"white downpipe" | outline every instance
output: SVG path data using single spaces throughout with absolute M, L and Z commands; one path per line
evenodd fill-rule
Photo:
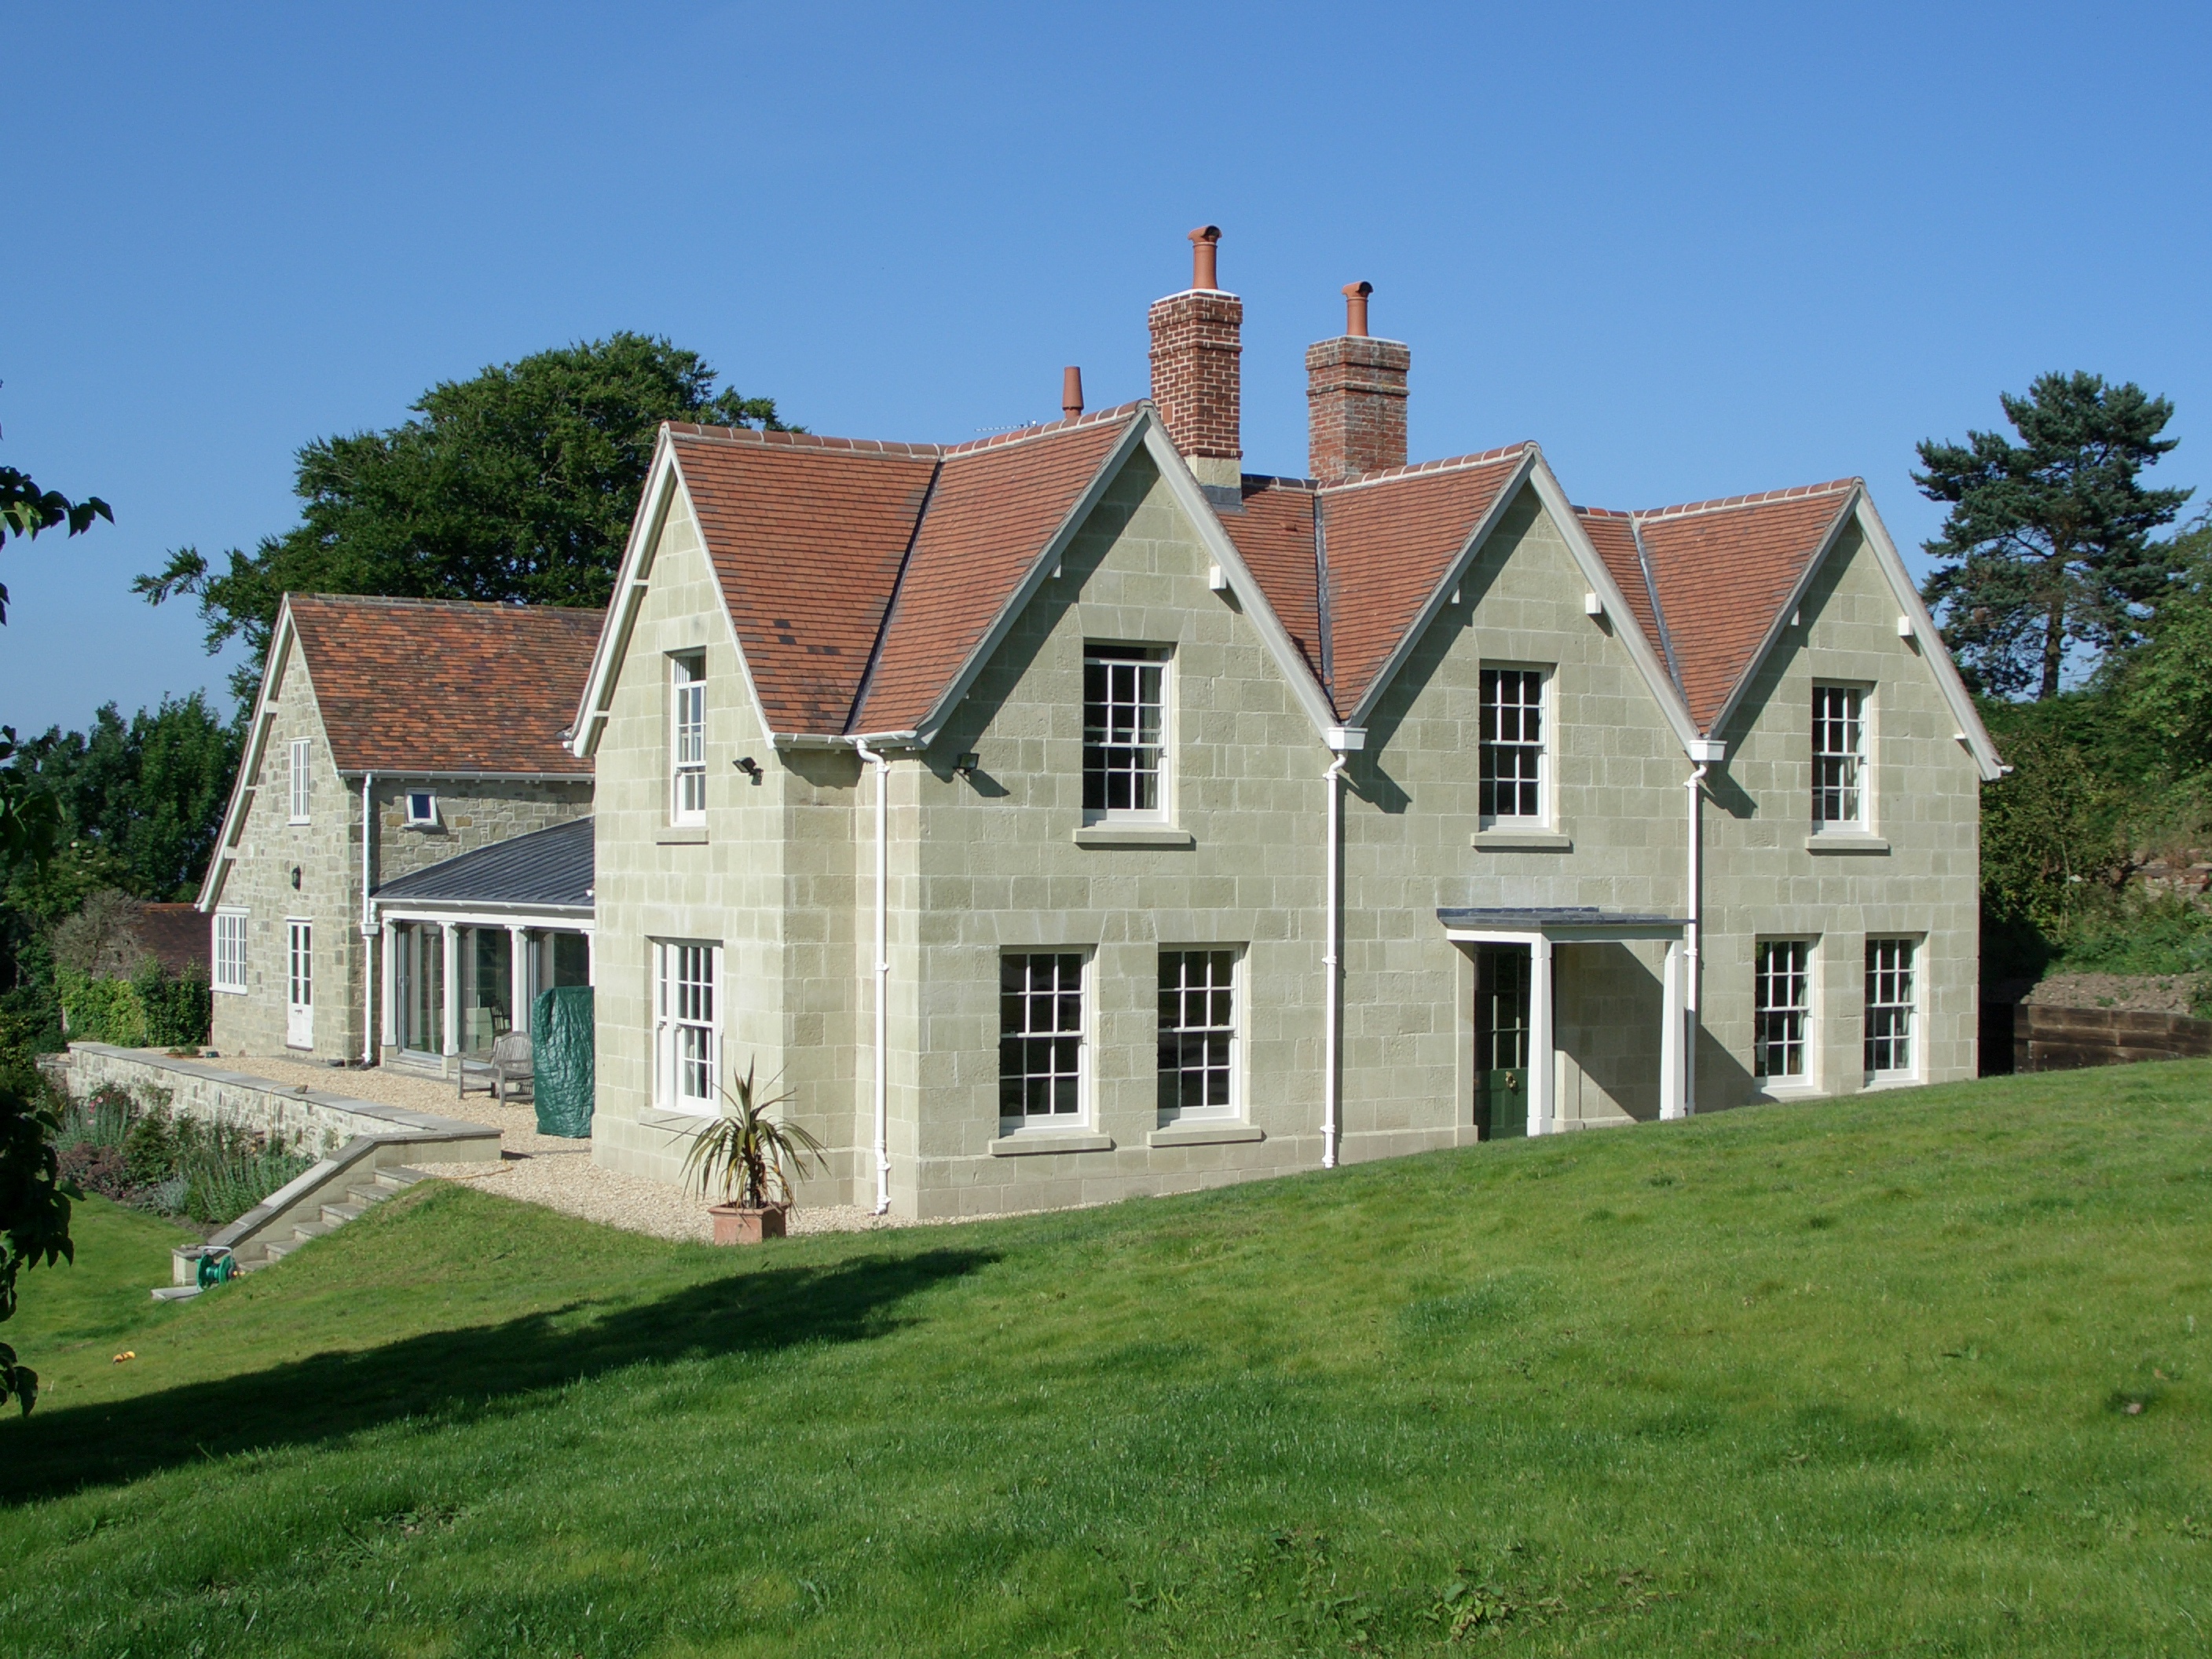
M 1323 1169 L 1334 1168 L 1337 1164 L 1340 1124 L 1339 1029 L 1341 1017 L 1341 988 L 1339 943 L 1342 879 L 1340 849 L 1341 781 L 1347 762 L 1346 754 L 1338 752 L 1323 775 L 1328 795 L 1323 966 L 1325 988 L 1324 1058 Z
M 365 1067 L 376 1063 L 376 945 L 379 931 L 371 896 L 371 839 L 373 822 L 372 773 L 364 771 L 362 787 L 362 910 L 359 928 L 363 947 L 363 1048 L 361 1063 Z
M 1686 1117 L 1696 1111 L 1696 1053 L 1700 1025 L 1702 896 L 1702 787 L 1710 769 L 1705 763 L 1696 763 L 1686 785 L 1689 793 L 1687 827 L 1687 903 L 1682 964 L 1685 979 L 1682 997 L 1684 1030 L 1681 1034 L 1682 1109 Z
M 886 1214 L 890 1206 L 888 1141 L 887 1059 L 888 1055 L 887 992 L 890 967 L 887 944 L 888 894 L 888 756 L 871 748 L 863 738 L 854 745 L 862 761 L 874 764 L 877 781 L 874 836 L 875 913 L 873 935 L 875 988 L 873 1015 L 874 1060 L 872 1083 L 873 1143 L 876 1167 L 876 1214 Z

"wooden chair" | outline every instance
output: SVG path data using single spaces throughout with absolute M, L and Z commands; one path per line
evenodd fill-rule
M 457 1097 L 465 1097 L 471 1086 L 471 1069 L 477 1076 L 473 1086 L 483 1089 L 503 1105 L 513 1097 L 533 1098 L 533 1058 L 531 1040 L 526 1032 L 511 1031 L 495 1037 L 489 1062 L 476 1062 L 463 1059 L 457 1079 Z

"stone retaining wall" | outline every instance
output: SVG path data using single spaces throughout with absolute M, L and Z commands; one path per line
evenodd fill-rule
M 2212 1021 L 2174 1013 L 2142 1012 L 2114 1009 L 2051 1007 L 2021 1002 L 2014 1011 L 2013 1036 L 2014 1067 L 2017 1072 L 2061 1070 L 2138 1061 L 2212 1056 Z
M 152 1051 L 84 1042 L 71 1044 L 64 1085 L 73 1097 L 82 1098 L 104 1085 L 113 1085 L 139 1094 L 152 1089 L 166 1093 L 171 1110 L 200 1119 L 236 1123 L 284 1139 L 307 1152 L 327 1157 L 356 1138 L 408 1139 L 410 1164 L 497 1160 L 500 1133 L 495 1127 L 274 1081 Z

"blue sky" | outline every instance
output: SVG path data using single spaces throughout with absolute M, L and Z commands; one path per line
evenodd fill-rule
M 32 731 L 223 680 L 189 605 L 149 610 L 128 583 L 186 543 L 214 555 L 293 522 L 292 454 L 314 435 L 394 424 L 428 385 L 551 345 L 628 328 L 667 335 L 819 433 L 951 441 L 1057 410 L 1060 366 L 1080 363 L 1094 408 L 1146 393 L 1145 306 L 1188 282 L 1188 228 L 1223 225 L 1222 283 L 1244 296 L 1247 469 L 1304 471 L 1303 347 L 1341 328 L 1341 283 L 1374 282 L 1374 331 L 1411 343 L 1415 459 L 1535 437 L 1577 501 L 1636 507 L 1863 473 L 1900 544 L 1916 544 L 1940 520 L 1909 483 L 1914 440 L 1999 422 L 1995 395 L 2048 369 L 2087 368 L 2172 397 L 2181 446 L 2158 481 L 2197 485 L 2212 442 L 2212 360 L 2204 325 L 2212 238 L 2203 85 L 2212 16 L 2203 6 L 1024 6 L 927 9 L 723 4 L 363 7 L 46 5 L 10 10 L 11 85 L 0 110 L 15 242 L 0 272 L 0 459 L 70 493 L 104 495 L 118 520 L 74 542 L 9 543 L 0 568 L 14 599 L 0 642 L 0 719 Z

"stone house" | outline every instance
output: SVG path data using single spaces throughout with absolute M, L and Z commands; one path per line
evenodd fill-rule
M 340 1063 L 411 1057 L 441 1066 L 489 1040 L 556 954 L 544 932 L 588 933 L 570 914 L 417 908 L 406 918 L 380 915 L 375 896 L 384 886 L 496 844 L 590 815 L 592 770 L 562 740 L 601 625 L 599 612 L 568 609 L 293 594 L 286 596 L 271 637 L 243 757 L 212 861 L 197 902 L 212 944 L 213 1045 L 222 1055 L 289 1053 Z
M 596 767 L 597 1160 L 666 1178 L 733 1078 L 774 1079 L 832 1158 L 803 1196 L 928 1216 L 1038 1207 L 1175 1190 L 1436 1147 L 1975 1074 L 1978 789 L 2001 763 L 1859 480 L 1631 514 L 1575 507 L 1534 443 L 1407 465 L 1407 346 L 1366 334 L 1366 286 L 1349 288 L 1346 332 L 1309 352 L 1311 478 L 1246 476 L 1239 450 L 1241 301 L 1217 285 L 1212 232 L 1196 233 L 1194 286 L 1152 307 L 1153 398 L 1051 424 L 951 447 L 674 426 L 664 429 L 571 738 Z

